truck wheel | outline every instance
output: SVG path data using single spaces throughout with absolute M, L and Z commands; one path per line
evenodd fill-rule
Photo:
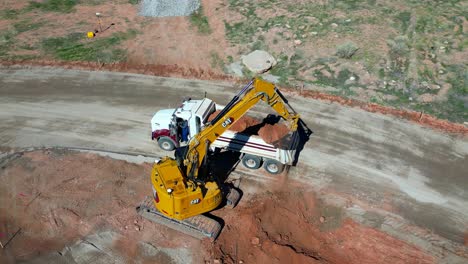
M 282 164 L 278 161 L 270 159 L 269 159 L 264 162 L 264 169 L 271 174 L 279 174 L 283 171 L 284 167 L 284 164 Z
M 247 154 L 242 158 L 242 162 L 245 167 L 251 169 L 257 169 L 261 167 L 261 158 L 257 156 L 253 155 L 249 155 Z
M 162 137 L 158 139 L 158 144 L 162 150 L 171 151 L 175 149 L 175 146 L 172 140 L 166 137 Z

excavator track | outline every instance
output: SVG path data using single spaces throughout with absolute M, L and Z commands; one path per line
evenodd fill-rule
M 154 206 L 152 197 L 147 196 L 143 202 L 136 208 L 138 214 L 147 219 L 156 223 L 164 225 L 170 228 L 181 232 L 199 239 L 209 238 L 212 242 L 216 239 L 220 232 L 222 228 L 220 223 L 215 220 L 208 217 L 202 215 L 198 215 L 193 217 L 182 220 L 178 220 L 166 217 L 157 210 Z

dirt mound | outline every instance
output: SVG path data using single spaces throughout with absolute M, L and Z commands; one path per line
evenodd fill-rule
M 340 208 L 329 209 L 335 213 L 325 218 L 319 213 L 324 211 L 324 205 L 314 197 L 313 193 L 297 189 L 292 192 L 282 192 L 259 196 L 244 206 L 235 210 L 227 216 L 222 215 L 226 225 L 215 245 L 212 257 L 220 259 L 227 263 L 237 263 L 242 260 L 246 263 L 398 263 L 433 263 L 433 258 L 417 248 L 375 229 L 360 225 L 349 219 L 344 218 Z
M 257 135 L 261 137 L 266 143 L 271 144 L 280 140 L 290 132 L 287 126 L 283 124 L 279 123 L 273 124 L 269 124 L 252 117 L 244 115 L 231 126 L 230 130 L 238 132 L 243 132 L 248 134 Z M 213 120 L 221 111 L 216 111 L 208 117 L 208 121 Z
M 286 125 L 282 124 L 277 124 L 273 125 L 269 124 L 265 124 L 264 126 L 259 129 L 258 134 L 264 141 L 271 144 L 275 142 L 277 142 L 286 136 L 290 131 L 288 127 Z
M 232 126 L 229 129 L 237 132 L 241 132 L 245 131 L 248 127 L 250 127 L 261 124 L 261 121 L 255 118 L 249 116 L 243 115 L 240 119 L 236 120 Z M 214 119 L 221 111 L 219 110 L 217 111 L 216 111 L 208 117 L 208 121 L 210 121 Z

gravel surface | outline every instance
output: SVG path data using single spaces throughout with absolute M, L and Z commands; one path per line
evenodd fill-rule
M 189 15 L 200 8 L 200 1 L 196 0 L 142 0 L 140 7 L 140 15 L 144 16 L 155 17 L 185 16 Z

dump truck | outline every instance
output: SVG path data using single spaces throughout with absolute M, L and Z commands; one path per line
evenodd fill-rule
M 283 138 L 280 142 L 268 143 L 259 136 L 248 132 L 242 132 L 231 130 L 227 130 L 209 145 L 213 149 L 236 151 L 242 154 L 241 159 L 242 163 L 246 168 L 254 170 L 263 167 L 269 174 L 278 174 L 282 172 L 286 166 L 294 164 L 299 137 L 297 132 L 293 133 L 287 138 Z M 156 112 L 151 119 L 151 139 L 156 141 L 161 149 L 169 151 L 184 145 L 204 128 L 209 121 L 210 116 L 225 108 L 217 104 L 207 97 L 199 100 L 184 100 L 180 106 L 174 109 L 164 109 Z

